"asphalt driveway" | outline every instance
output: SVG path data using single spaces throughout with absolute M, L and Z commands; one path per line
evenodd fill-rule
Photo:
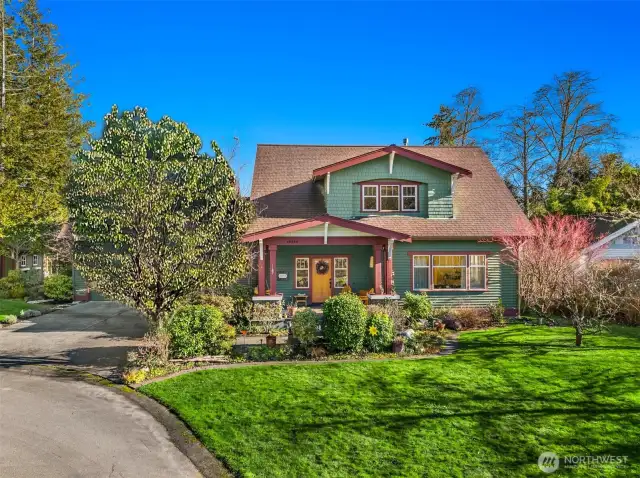
M 0 329 L 0 367 L 17 366 L 28 364 L 51 365 L 69 365 L 79 367 L 100 375 L 109 376 L 119 367 L 125 363 L 127 352 L 135 349 L 138 342 L 147 330 L 146 322 L 133 310 L 115 302 L 105 301 L 84 303 L 20 322 L 13 326 Z

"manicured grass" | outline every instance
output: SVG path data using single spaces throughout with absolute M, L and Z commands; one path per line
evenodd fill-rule
M 52 307 L 50 305 L 42 304 L 28 304 L 24 301 L 19 299 L 0 299 L 0 317 L 7 315 L 12 315 L 19 316 L 22 311 L 27 309 L 38 310 L 42 311 L 50 309 Z
M 627 467 L 563 468 L 549 476 L 640 476 L 640 329 L 617 327 L 599 337 L 587 336 L 583 348 L 575 348 L 573 329 L 523 326 L 512 326 L 503 329 L 462 333 L 459 352 L 452 356 L 418 360 L 389 360 L 376 362 L 263 366 L 196 372 L 142 387 L 142 391 L 169 406 L 192 427 L 203 443 L 234 471 L 243 476 L 317 476 L 498 477 L 543 476 L 536 462 L 541 452 L 554 450 L 560 457 L 578 455 L 627 455 Z

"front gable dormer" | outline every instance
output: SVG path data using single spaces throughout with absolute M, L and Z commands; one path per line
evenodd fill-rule
M 454 177 L 458 175 L 471 176 L 471 171 L 397 146 L 392 145 L 320 168 L 313 170 L 313 180 L 323 181 L 325 202 L 327 213 L 344 218 L 357 218 L 386 215 L 393 215 L 432 218 L 453 218 L 453 199 L 452 186 Z

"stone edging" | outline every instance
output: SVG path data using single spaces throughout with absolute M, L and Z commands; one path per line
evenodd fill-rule
M 430 359 L 453 354 L 458 350 L 458 333 L 453 333 L 448 336 L 445 344 L 441 351 L 436 354 L 428 355 L 416 355 L 401 357 L 358 359 L 344 359 L 310 360 L 297 361 L 293 360 L 257 362 L 247 362 L 216 364 L 206 365 L 178 371 L 165 375 L 149 379 L 137 384 L 130 384 L 129 387 L 136 389 L 149 384 L 165 380 L 189 373 L 215 369 L 224 369 L 250 367 L 282 365 L 298 366 L 305 365 L 319 365 L 333 363 L 375 362 L 397 360 L 411 360 Z
M 54 366 L 25 366 L 13 370 L 17 372 L 25 372 L 35 375 L 51 377 L 60 380 L 79 380 L 93 385 L 107 387 L 139 406 L 148 413 L 166 429 L 171 441 L 195 466 L 204 478 L 229 478 L 233 476 L 221 462 L 203 445 L 186 425 L 166 408 L 158 402 L 144 395 L 125 385 L 117 384 L 105 378 L 77 369 Z

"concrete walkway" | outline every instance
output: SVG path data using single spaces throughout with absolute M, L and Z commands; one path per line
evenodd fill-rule
M 12 326 L 0 328 L 0 367 L 22 366 L 28 364 L 53 365 L 72 365 L 106 377 L 111 376 L 117 368 L 125 363 L 127 352 L 134 349 L 147 329 L 146 321 L 131 309 L 115 302 L 104 301 L 84 303 L 20 322 Z

